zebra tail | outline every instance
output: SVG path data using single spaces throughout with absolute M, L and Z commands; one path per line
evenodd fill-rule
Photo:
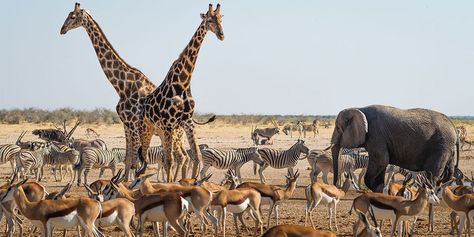
M 257 175 L 257 163 L 255 162 L 253 162 L 253 171 L 254 175 Z
M 79 158 L 79 160 L 77 164 L 74 164 L 74 165 L 73 169 L 75 170 L 79 170 L 79 169 L 82 165 L 83 159 L 82 157 L 84 152 L 81 152 Z

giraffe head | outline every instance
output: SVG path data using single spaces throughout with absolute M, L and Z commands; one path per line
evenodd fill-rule
M 217 37 L 220 41 L 224 40 L 224 35 L 222 25 L 222 19 L 223 15 L 220 14 L 220 4 L 216 4 L 218 5 L 214 11 L 213 8 L 212 4 L 209 4 L 209 9 L 207 13 L 202 13 L 201 16 L 208 31 L 212 31 Z
M 82 26 L 84 17 L 87 13 L 87 10 L 81 9 L 79 3 L 75 3 L 75 5 L 74 10 L 69 13 L 61 29 L 60 34 L 65 34 L 70 30 Z

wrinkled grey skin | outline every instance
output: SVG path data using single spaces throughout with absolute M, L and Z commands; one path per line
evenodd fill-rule
M 446 115 L 428 109 L 411 109 L 405 110 L 387 106 L 375 105 L 366 107 L 345 109 L 338 114 L 331 141 L 331 148 L 333 159 L 334 181 L 335 185 L 338 175 L 338 159 L 340 147 L 350 148 L 365 147 L 370 157 L 368 169 L 365 178 L 365 185 L 373 191 L 381 192 L 383 188 L 385 171 L 388 164 L 393 164 L 414 171 L 424 170 L 432 173 L 435 181 L 446 180 L 452 177 L 456 163 L 455 152 L 459 144 L 455 127 Z

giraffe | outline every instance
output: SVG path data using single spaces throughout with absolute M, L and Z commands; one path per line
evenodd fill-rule
M 92 17 L 87 10 L 80 8 L 80 4 L 76 3 L 73 11 L 69 13 L 61 29 L 60 34 L 64 35 L 70 30 L 77 28 L 81 26 L 85 29 L 89 36 L 100 64 L 107 78 L 116 91 L 120 98 L 115 109 L 123 123 L 126 140 L 126 158 L 125 162 L 126 166 L 125 172 L 125 176 L 128 180 L 130 170 L 135 168 L 137 153 L 141 141 L 140 133 L 150 137 L 154 134 L 158 135 L 160 131 L 155 131 L 151 124 L 145 124 L 143 129 L 139 124 L 142 120 L 141 105 L 140 100 L 153 91 L 156 87 L 141 71 L 127 64 L 114 49 L 97 23 Z M 179 141 L 177 146 L 184 150 L 183 144 Z M 177 136 L 182 137 L 183 132 L 180 128 Z M 206 123 L 195 123 L 204 124 L 213 120 L 209 119 Z
M 173 179 L 172 168 L 174 164 L 174 155 L 182 152 L 178 147 L 179 138 L 177 135 L 177 130 L 181 125 L 186 133 L 190 147 L 196 157 L 196 161 L 193 165 L 192 177 L 196 177 L 202 158 L 195 136 L 194 126 L 191 120 L 194 110 L 195 103 L 191 94 L 190 85 L 192 72 L 193 72 L 200 48 L 207 32 L 212 31 L 220 41 L 224 40 L 224 34 L 221 24 L 222 20 L 219 3 L 214 11 L 211 3 L 207 13 L 201 15 L 202 21 L 193 36 L 176 61 L 174 61 L 163 82 L 151 94 L 147 95 L 143 103 L 143 109 L 145 124 L 153 123 L 155 130 L 163 131 L 160 137 L 164 148 L 166 160 L 165 165 L 167 176 L 167 181 L 172 183 Z M 139 151 L 139 155 L 145 157 L 150 143 L 150 139 L 145 132 L 142 136 L 142 146 Z M 188 167 L 182 167 L 184 171 Z

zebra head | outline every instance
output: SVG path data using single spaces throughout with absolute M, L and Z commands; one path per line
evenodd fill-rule
M 292 148 L 296 150 L 297 152 L 306 154 L 307 156 L 309 153 L 309 148 L 305 145 L 304 140 L 302 140 L 298 139 L 296 143 L 294 144 Z

